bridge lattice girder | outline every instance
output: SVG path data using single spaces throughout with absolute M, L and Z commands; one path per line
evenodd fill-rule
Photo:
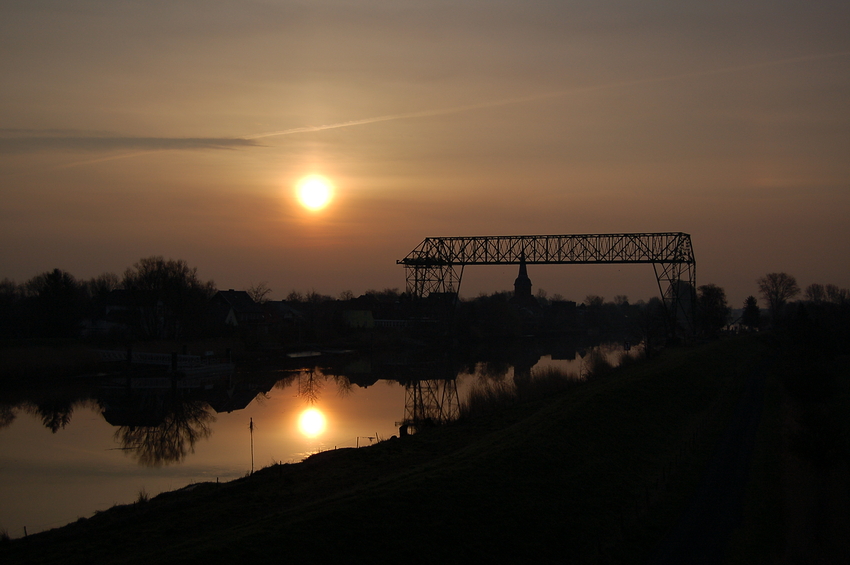
M 524 260 L 526 264 L 603 264 L 612 263 L 653 264 L 662 298 L 674 323 L 681 317 L 693 327 L 695 306 L 696 264 L 689 234 L 679 232 L 513 236 L 428 237 L 405 257 L 396 263 L 406 266 L 407 292 L 418 297 L 425 297 L 437 293 L 458 293 L 465 265 L 494 265 L 517 264 Z
M 444 237 L 429 237 L 397 263 L 410 267 L 425 266 L 503 264 L 518 264 L 523 256 L 527 264 L 612 263 L 694 263 L 689 234 L 662 233 L 576 235 L 506 236 Z
M 457 419 L 460 410 L 457 381 L 453 379 L 434 379 L 414 380 L 405 384 L 405 418 L 398 424 L 410 426 L 415 430 L 419 429 L 424 425 L 445 423 Z

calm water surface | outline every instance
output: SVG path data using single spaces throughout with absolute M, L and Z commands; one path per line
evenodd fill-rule
M 64 426 L 58 425 L 56 433 L 44 425 L 42 415 L 24 406 L 13 407 L 14 420 L 0 431 L 0 528 L 13 537 L 54 528 L 105 509 L 137 500 L 141 491 L 152 497 L 161 492 L 175 490 L 197 482 L 231 480 L 277 462 L 297 462 L 314 453 L 335 448 L 364 446 L 398 434 L 398 424 L 405 416 L 405 388 L 396 381 L 382 380 L 363 386 L 314 370 L 287 374 L 266 392 L 238 390 L 200 382 L 197 394 L 213 400 L 196 401 L 180 408 L 178 417 L 155 428 L 138 425 L 162 403 L 161 394 L 149 400 L 133 402 L 146 405 L 129 413 L 120 386 L 99 394 L 99 400 L 78 400 Z M 497 368 L 480 364 L 458 373 L 457 381 L 461 396 L 476 383 L 492 378 L 513 378 L 513 366 Z M 545 355 L 535 361 L 533 370 L 551 366 L 578 373 L 585 364 L 581 358 L 557 360 Z M 324 429 L 303 429 L 298 418 L 309 408 L 317 409 L 324 418 Z M 604 350 L 614 359 L 619 350 L 609 346 Z

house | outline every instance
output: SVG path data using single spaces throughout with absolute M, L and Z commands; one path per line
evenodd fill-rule
M 229 327 L 255 331 L 262 333 L 268 333 L 268 329 L 271 322 L 271 316 L 261 305 L 256 303 L 246 291 L 228 290 L 218 291 L 211 300 L 211 309 L 217 319 Z

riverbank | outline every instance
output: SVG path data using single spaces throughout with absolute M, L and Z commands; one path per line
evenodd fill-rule
M 786 455 L 781 436 L 767 426 L 782 418 L 783 399 L 771 358 L 774 346 L 762 335 L 675 350 L 545 400 L 516 405 L 486 417 L 468 419 L 410 437 L 385 441 L 372 447 L 324 452 L 297 464 L 275 465 L 227 484 L 204 483 L 106 511 L 58 529 L 1 544 L 0 555 L 8 563 L 208 563 L 274 559 L 361 562 L 480 562 L 498 560 L 549 562 L 648 562 L 690 505 L 701 478 L 756 369 L 766 371 L 763 414 L 752 456 L 753 464 L 737 526 L 728 538 L 732 562 L 774 561 L 787 553 L 783 473 L 768 473 L 771 463 Z M 765 508 L 779 511 L 764 517 Z

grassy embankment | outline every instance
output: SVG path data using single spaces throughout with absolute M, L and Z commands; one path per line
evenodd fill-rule
M 729 562 L 736 564 L 772 563 L 845 563 L 850 553 L 850 541 L 846 534 L 850 529 L 850 438 L 850 357 L 829 352 L 798 334 L 777 337 L 771 351 L 772 363 L 766 379 L 764 410 L 754 452 L 742 524 L 731 541 Z
M 63 528 L 6 543 L 0 553 L 8 563 L 195 563 L 285 560 L 412 563 L 513 561 L 558 562 L 646 562 L 687 504 L 750 375 L 770 351 L 769 341 L 760 336 L 665 352 L 658 358 L 634 365 L 544 399 L 528 401 L 407 438 L 383 442 L 372 447 L 324 452 L 298 464 L 273 466 L 229 484 L 202 484 L 131 505 L 117 507 Z M 737 555 L 763 556 L 782 541 L 782 511 L 775 512 L 782 484 L 770 470 L 780 457 L 777 430 L 768 430 L 759 437 L 753 472 L 759 487 L 751 489 L 733 548 Z M 764 421 L 773 426 L 782 415 L 779 385 L 768 385 Z

